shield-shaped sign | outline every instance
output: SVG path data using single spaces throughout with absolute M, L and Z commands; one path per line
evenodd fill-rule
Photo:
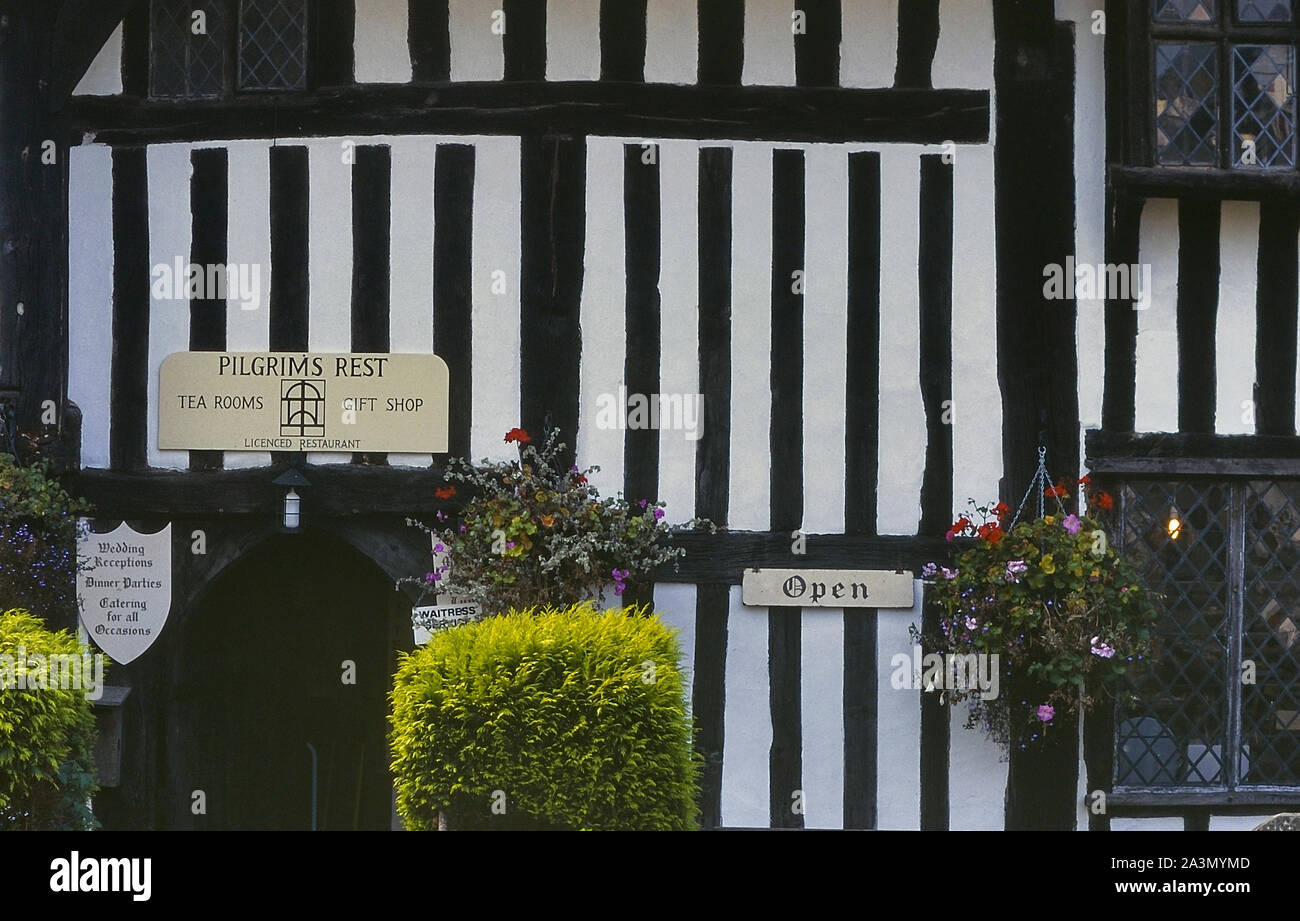
M 82 624 L 92 641 L 116 662 L 127 665 L 150 648 L 161 632 L 170 611 L 172 595 L 172 557 L 171 524 L 153 534 L 138 533 L 124 522 L 108 534 L 88 532 L 79 540 L 78 596 Z

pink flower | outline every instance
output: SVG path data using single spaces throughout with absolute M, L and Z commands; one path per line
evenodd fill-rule
M 1022 560 L 1012 560 L 1007 563 L 1005 570 L 1007 580 L 1015 583 L 1019 582 L 1018 576 L 1028 572 L 1028 566 L 1026 562 Z
M 923 578 L 933 578 L 938 572 L 938 566 L 932 562 L 927 562 L 922 566 L 921 574 Z
M 978 621 L 973 617 L 967 616 L 965 619 L 965 624 L 967 629 L 973 631 L 978 629 Z
M 1038 706 L 1036 715 L 1039 720 L 1045 723 L 1049 722 L 1054 718 L 1055 714 L 1054 707 L 1048 704 L 1044 704 Z
M 1064 518 L 1062 523 L 1064 528 L 1072 535 L 1078 534 L 1082 526 L 1080 519 L 1073 513 Z
M 945 567 L 941 567 L 940 571 L 945 579 L 949 581 L 955 580 L 959 574 L 959 570 L 951 570 Z

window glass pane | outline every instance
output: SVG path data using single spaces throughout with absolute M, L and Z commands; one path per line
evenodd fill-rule
M 209 98 L 221 95 L 225 81 L 225 46 L 229 19 L 225 3 L 218 0 L 199 2 L 195 0 L 152 0 L 150 20 L 150 95 L 159 98 Z
M 1238 22 L 1290 22 L 1292 14 L 1290 0 L 1236 0 Z
M 1259 482 L 1250 484 L 1246 492 L 1245 580 L 1242 658 L 1255 664 L 1254 683 L 1242 680 L 1242 784 L 1300 785 L 1300 483 Z
M 1294 48 L 1284 45 L 1240 45 L 1233 47 L 1233 95 L 1234 165 L 1245 167 L 1292 167 L 1295 163 L 1295 79 Z
M 307 88 L 307 0 L 241 0 L 240 11 L 239 85 L 241 90 L 299 90 Z
M 1228 577 L 1229 489 L 1221 484 L 1182 482 L 1135 482 L 1122 487 L 1121 546 L 1153 592 L 1163 595 L 1156 643 L 1151 657 L 1128 672 L 1130 697 L 1119 701 L 1116 717 L 1116 787 L 1217 785 L 1227 782 L 1219 764 L 1226 743 L 1228 687 Z
M 1155 0 L 1155 20 L 1162 22 L 1181 22 L 1206 23 L 1214 21 L 1217 17 L 1216 0 Z
M 1155 97 L 1156 163 L 1168 165 L 1197 165 L 1212 166 L 1218 164 L 1217 124 L 1218 120 L 1217 93 L 1218 80 L 1216 46 L 1212 44 L 1157 42 L 1155 46 Z

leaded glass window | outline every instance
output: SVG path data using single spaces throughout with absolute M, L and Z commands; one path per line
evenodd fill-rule
M 308 3 L 304 0 L 240 0 L 239 86 L 241 90 L 297 90 L 306 88 L 307 69 Z
M 1257 170 L 1292 169 L 1296 167 L 1296 43 L 1299 38 L 1291 0 L 1235 0 L 1218 3 L 1205 0 L 1152 0 L 1151 52 L 1153 147 L 1150 160 L 1159 166 L 1210 167 Z
M 1114 787 L 1125 790 L 1185 788 L 1227 790 L 1300 785 L 1300 481 L 1139 481 L 1125 483 L 1120 490 L 1120 541 L 1152 590 L 1164 596 L 1155 649 L 1147 661 L 1135 663 L 1128 675 L 1128 697 L 1119 702 L 1116 719 Z
M 152 0 L 150 12 L 150 96 L 158 98 L 215 98 L 222 95 L 225 85 L 225 65 L 229 26 L 226 2 L 200 2 L 196 0 Z

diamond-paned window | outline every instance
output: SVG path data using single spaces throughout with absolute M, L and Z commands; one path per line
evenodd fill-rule
M 1291 21 L 1292 13 L 1292 3 L 1288 0 L 1236 0 L 1237 14 L 1238 21 L 1243 23 L 1254 22 L 1266 23 L 1271 22 L 1285 23 Z
M 1295 166 L 1295 51 L 1293 47 L 1281 45 L 1238 45 L 1233 47 L 1233 116 L 1236 166 L 1291 167 Z
M 308 0 L 240 0 L 239 80 L 239 90 L 267 91 L 301 90 L 307 87 Z
M 1120 487 L 1120 541 L 1152 591 L 1163 595 L 1155 648 L 1147 661 L 1134 663 L 1116 713 L 1114 786 L 1128 791 L 1191 788 L 1226 790 L 1300 786 L 1300 481 L 1134 481 Z
M 1157 21 L 1169 22 L 1209 23 L 1217 17 L 1216 0 L 1155 0 L 1155 17 Z
M 1215 45 L 1207 43 L 1187 43 L 1157 42 L 1155 48 L 1156 161 L 1161 164 L 1176 165 L 1212 166 L 1218 163 L 1218 65 Z
M 150 8 L 150 48 L 149 93 L 153 98 L 190 99 L 213 98 L 221 96 L 225 87 L 226 48 L 229 41 L 229 18 L 227 4 L 221 0 L 152 0 Z

